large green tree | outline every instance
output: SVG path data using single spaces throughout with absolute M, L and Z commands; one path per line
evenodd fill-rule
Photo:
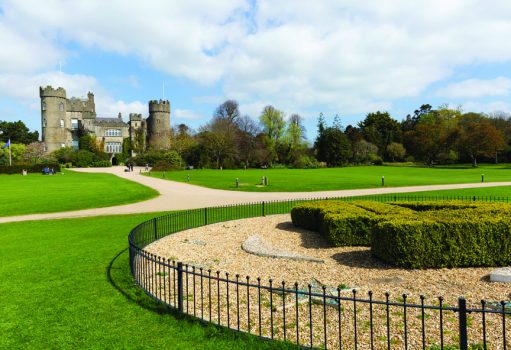
M 402 141 L 401 128 L 399 122 L 392 118 L 388 112 L 377 111 L 377 112 L 367 114 L 366 118 L 358 124 L 364 137 L 367 141 L 374 144 L 378 147 L 379 155 L 386 159 L 390 159 L 387 153 L 387 147 L 393 142 L 399 143 Z
M 39 135 L 38 131 L 30 132 L 24 123 L 20 120 L 15 122 L 4 121 L 0 121 L 0 141 L 5 142 L 10 139 L 12 143 L 20 143 L 26 145 L 38 141 Z
M 284 133 L 286 123 L 284 119 L 284 113 L 270 105 L 264 107 L 259 119 L 262 127 L 263 133 L 265 136 L 265 143 L 268 150 L 271 155 L 270 159 L 270 165 L 272 165 L 274 161 L 279 161 L 278 153 L 278 149 L 282 140 Z
M 505 148 L 505 142 L 503 134 L 484 116 L 476 113 L 468 113 L 461 116 L 458 121 L 458 133 L 456 143 L 460 151 L 471 159 L 473 167 L 477 166 L 478 157 L 493 157 L 499 151 Z

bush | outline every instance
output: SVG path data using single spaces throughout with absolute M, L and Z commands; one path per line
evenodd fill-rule
M 74 166 L 79 167 L 88 167 L 93 163 L 94 159 L 94 153 L 91 152 L 86 150 L 79 150 L 75 152 L 71 155 L 71 160 Z
M 57 172 L 61 171 L 59 163 L 49 163 L 47 164 L 36 164 L 34 165 L 20 164 L 9 166 L 0 166 L 0 174 L 21 174 L 23 170 L 27 170 L 27 172 L 32 173 L 42 173 L 43 168 L 47 167 L 53 169 Z
M 112 165 L 110 161 L 108 160 L 101 160 L 97 161 L 93 161 L 90 166 L 93 167 L 111 167 Z
M 511 262 L 511 205 L 502 203 L 463 202 L 457 201 L 408 202 L 384 203 L 365 201 L 342 202 L 338 201 L 324 201 L 301 204 L 292 209 L 291 216 L 294 225 L 319 232 L 336 246 L 355 245 L 364 245 L 371 246 L 372 255 L 398 267 L 414 268 L 430 268 L 480 266 L 508 266 Z
M 307 169 L 312 169 L 319 168 L 321 164 L 317 161 L 315 157 L 313 157 L 304 155 L 299 157 L 292 163 L 292 168 Z

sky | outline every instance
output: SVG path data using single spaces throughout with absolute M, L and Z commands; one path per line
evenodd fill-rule
M 424 103 L 437 107 L 444 104 L 467 111 L 482 112 L 511 111 L 511 0 L 415 0 L 350 1 L 338 0 L 299 1 L 295 0 L 200 0 L 125 1 L 0 0 L 0 120 L 23 120 L 31 130 L 41 130 L 39 86 L 63 86 L 70 96 L 83 97 L 91 90 L 95 95 L 98 117 L 115 117 L 120 111 L 126 122 L 129 112 L 148 115 L 148 100 L 164 98 L 171 100 L 171 125 L 185 123 L 195 129 L 208 122 L 217 106 L 230 98 L 239 102 L 241 112 L 257 120 L 264 106 L 271 105 L 283 111 L 286 116 L 296 113 L 304 118 L 309 140 L 314 141 L 318 114 L 323 112 L 328 123 L 338 114 L 344 126 L 359 123 L 369 112 L 386 111 L 400 121 Z

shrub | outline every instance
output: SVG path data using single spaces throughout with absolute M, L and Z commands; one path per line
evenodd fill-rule
M 60 171 L 60 165 L 57 163 L 49 163 L 47 164 L 36 164 L 34 165 L 20 164 L 9 166 L 0 166 L 0 174 L 21 174 L 23 170 L 27 170 L 27 172 L 32 173 L 42 173 L 43 168 L 47 167 L 56 171 Z
M 108 160 L 101 160 L 97 161 L 93 161 L 90 166 L 93 167 L 111 167 L 112 165 L 110 161 Z
M 79 150 L 75 152 L 72 155 L 71 159 L 74 166 L 81 167 L 87 167 L 91 165 L 94 159 L 94 153 L 91 152 L 86 150 Z
M 508 266 L 511 262 L 511 204 L 493 203 L 450 201 L 408 202 L 384 203 L 365 201 L 342 202 L 337 201 L 324 201 L 301 204 L 295 207 L 291 213 L 293 225 L 316 231 L 328 238 L 335 246 L 354 245 L 371 245 L 372 255 L 398 267 L 417 268 L 463 267 L 468 266 Z

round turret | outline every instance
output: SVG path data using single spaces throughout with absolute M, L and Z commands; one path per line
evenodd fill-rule
M 40 87 L 40 96 L 41 98 L 46 97 L 53 97 L 66 99 L 66 92 L 64 88 L 60 87 L 59 86 L 56 90 L 51 86 L 47 86 L 45 87 Z
M 170 143 L 170 102 L 167 100 L 151 100 L 149 103 L 149 116 L 147 120 L 147 134 L 149 146 L 154 149 L 167 149 Z
M 149 113 L 156 112 L 165 112 L 170 114 L 170 102 L 167 100 L 160 100 L 162 99 L 158 100 L 160 101 L 154 100 L 149 101 Z
M 69 127 L 66 117 L 66 90 L 60 87 L 56 89 L 50 86 L 40 87 L 41 109 L 42 140 L 46 145 L 49 153 L 62 147 L 62 145 L 69 146 L 67 141 L 66 127 Z

